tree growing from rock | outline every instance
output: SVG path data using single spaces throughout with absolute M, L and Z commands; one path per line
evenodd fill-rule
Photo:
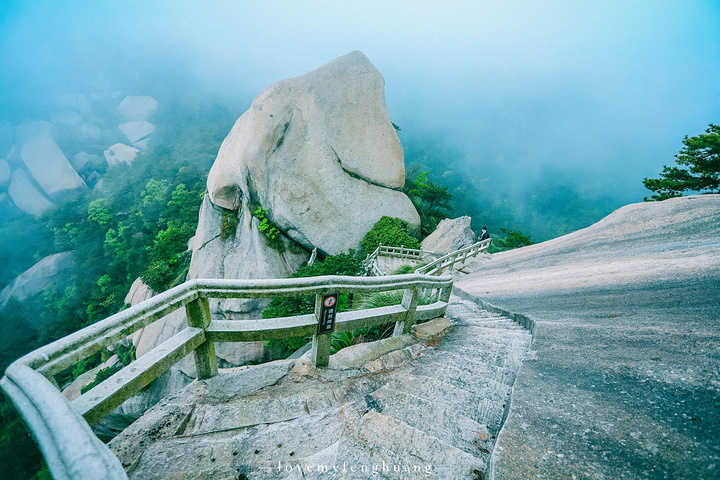
M 434 231 L 440 221 L 448 216 L 452 210 L 450 203 L 452 196 L 448 191 L 448 187 L 443 187 L 428 180 L 429 171 L 424 171 L 417 175 L 416 179 L 407 179 L 403 190 L 408 196 L 416 207 L 421 220 L 421 233 L 423 238 Z
M 645 196 L 645 201 L 658 201 L 681 196 L 686 192 L 713 193 L 720 193 L 720 125 L 710 124 L 705 133 L 692 137 L 685 136 L 683 142 L 684 146 L 675 157 L 677 166 L 664 166 L 659 178 L 644 178 L 643 183 L 646 188 L 656 193 L 649 198 Z

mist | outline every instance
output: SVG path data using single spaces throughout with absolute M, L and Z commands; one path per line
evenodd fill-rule
M 465 198 L 456 205 L 456 214 L 471 213 L 478 222 L 527 230 L 535 239 L 545 239 L 589 224 L 625 204 L 640 201 L 647 193 L 641 182 L 672 162 L 685 135 L 695 135 L 720 118 L 720 97 L 717 86 L 720 69 L 720 4 L 710 0 L 687 2 L 578 2 L 556 1 L 541 2 L 380 2 L 210 2 L 174 1 L 142 2 L 4 2 L 0 7 L 0 120 L 15 124 L 31 119 L 47 119 L 59 96 L 101 90 L 120 90 L 126 94 L 207 98 L 226 104 L 238 117 L 262 89 L 280 79 L 300 75 L 350 51 L 361 49 L 384 75 L 389 116 L 399 126 L 408 164 L 432 171 L 431 179 Z M 583 212 L 576 223 L 545 228 L 557 214 L 573 217 L 571 207 Z

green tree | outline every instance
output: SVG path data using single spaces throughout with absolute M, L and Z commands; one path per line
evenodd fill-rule
M 448 191 L 448 187 L 443 187 L 428 180 L 429 171 L 424 171 L 417 175 L 416 179 L 407 179 L 403 190 L 409 197 L 415 206 L 421 218 L 421 233 L 423 237 L 427 236 L 434 231 L 440 221 L 448 216 L 452 210 L 451 204 L 452 196 Z
M 685 136 L 683 142 L 684 146 L 675 157 L 678 166 L 664 166 L 659 178 L 646 178 L 642 181 L 646 188 L 656 193 L 649 198 L 645 196 L 645 201 L 659 201 L 674 197 L 682 196 L 684 192 L 715 193 L 720 193 L 720 125 L 710 124 L 705 133 L 692 137 Z
M 534 244 L 530 237 L 518 231 L 510 230 L 512 229 L 501 228 L 501 230 L 506 236 L 499 239 L 494 239 L 491 245 L 491 249 L 493 252 L 497 252 L 509 250 Z

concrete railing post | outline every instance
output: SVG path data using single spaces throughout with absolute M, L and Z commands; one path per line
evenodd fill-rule
M 207 340 L 195 349 L 194 354 L 198 380 L 207 379 L 217 375 L 218 371 L 214 342 Z M 200 297 L 186 305 L 186 310 L 188 326 L 198 328 L 207 329 L 211 319 L 208 299 L 204 297 Z
M 393 334 L 393 336 L 399 336 L 409 332 L 414 322 L 414 318 L 418 303 L 419 297 L 419 291 L 418 287 L 411 287 L 404 290 L 403 298 L 401 304 L 403 308 L 407 310 L 404 320 L 396 322 Z
M 442 288 L 439 295 L 438 301 L 447 302 L 448 302 L 452 292 L 452 286 L 448 286 Z
M 317 367 L 325 367 L 329 365 L 330 346 L 332 334 L 328 334 L 318 335 L 316 332 L 313 337 L 312 344 L 311 357 Z M 316 294 L 315 305 L 315 317 L 320 324 L 321 307 L 323 295 L 321 294 Z

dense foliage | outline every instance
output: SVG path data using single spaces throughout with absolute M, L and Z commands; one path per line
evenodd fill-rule
M 401 219 L 383 216 L 365 236 L 361 242 L 362 250 L 366 253 L 371 253 L 381 244 L 385 246 L 402 247 L 420 249 L 420 241 L 411 234 L 411 226 L 405 221 Z
M 13 301 L 0 313 L 0 336 L 4 345 L 0 350 L 0 368 L 4 369 L 9 362 L 30 351 L 120 310 L 132 282 L 140 275 L 154 290 L 163 290 L 183 280 L 188 266 L 187 241 L 195 232 L 206 177 L 221 142 L 234 119 L 226 108 L 199 104 L 172 104 L 168 99 L 167 110 L 158 112 L 155 146 L 137 157 L 131 165 L 120 164 L 109 168 L 103 179 L 103 186 L 87 193 L 37 219 L 25 215 L 0 223 L 0 288 L 46 255 L 71 250 L 75 252 L 73 267 L 63 275 L 64 280 L 48 287 L 40 297 L 20 303 Z M 47 470 L 40 470 L 41 457 L 6 397 L 0 395 L 0 458 L 7 478 L 46 478 Z M 101 363 L 100 355 L 93 355 L 57 377 L 61 385 Z M 132 351 L 120 349 L 125 362 L 132 356 Z
M 712 193 L 720 193 L 720 125 L 710 124 L 705 133 L 692 137 L 685 136 L 683 142 L 684 146 L 675 157 L 677 166 L 664 166 L 659 178 L 644 178 L 643 183 L 646 188 L 656 193 L 649 198 L 645 197 L 645 201 L 659 201 L 674 197 L 682 196 L 684 192 Z
M 531 245 L 535 243 L 526 235 L 518 231 L 515 231 L 510 229 L 502 228 L 501 230 L 505 235 L 505 237 L 495 238 L 492 242 L 489 249 L 491 253 L 509 250 L 526 246 Z

